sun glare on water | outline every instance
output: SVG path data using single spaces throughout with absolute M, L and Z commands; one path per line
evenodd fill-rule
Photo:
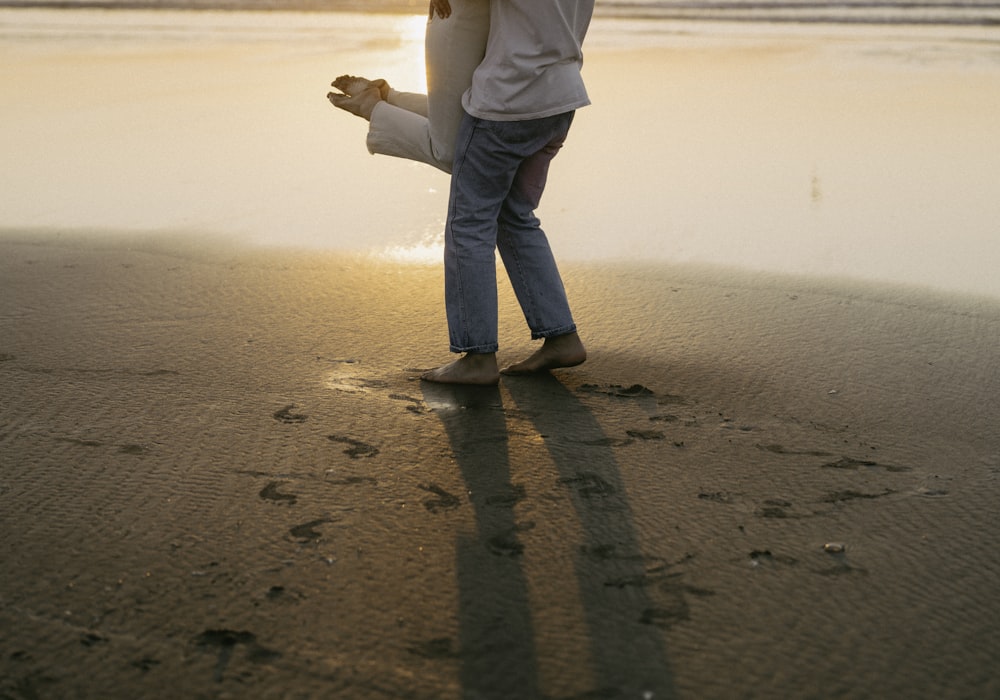
M 406 89 L 418 92 L 426 92 L 426 77 L 424 69 L 424 38 L 427 22 L 426 15 L 421 14 L 417 15 L 400 17 L 396 22 L 396 33 L 408 55 L 405 64 L 414 69 L 411 74 L 404 76 L 407 83 Z
M 427 22 L 426 17 L 422 14 L 400 18 L 399 23 L 399 32 L 404 41 L 409 42 L 423 43 Z
M 425 241 L 413 245 L 397 246 L 390 247 L 381 252 L 379 257 L 388 261 L 420 265 L 428 265 L 440 263 L 443 258 L 443 241 Z

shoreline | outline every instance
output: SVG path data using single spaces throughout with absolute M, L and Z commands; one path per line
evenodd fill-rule
M 585 73 L 593 104 L 578 113 L 571 140 L 557 160 L 540 214 L 560 259 L 587 261 L 628 259 L 717 265 L 781 273 L 856 277 L 1000 297 L 1000 242 L 993 233 L 1000 209 L 991 184 L 998 166 L 997 132 L 991 118 L 1000 90 L 991 32 L 982 29 L 898 28 L 887 35 L 828 27 L 780 32 L 770 27 L 603 21 L 594 25 Z M 401 89 L 422 90 L 422 20 L 417 16 L 379 20 L 352 14 L 350 22 L 320 22 L 287 13 L 267 16 L 203 15 L 122 13 L 111 23 L 100 13 L 83 13 L 72 24 L 51 10 L 36 25 L 4 25 L 0 145 L 11 165 L 0 177 L 1 226 L 7 230 L 200 231 L 275 247 L 384 251 L 405 258 L 439 260 L 448 179 L 428 168 L 366 153 L 363 123 L 335 111 L 324 98 L 332 76 L 346 72 L 387 76 Z M 379 215 L 345 222 L 343 202 Z M 640 111 L 620 94 L 644 95 Z
M 963 315 L 974 315 L 979 308 L 989 315 L 1000 311 L 1000 295 L 936 287 L 923 284 L 857 276 L 792 272 L 752 268 L 708 262 L 659 259 L 642 260 L 628 257 L 600 260 L 570 258 L 560 261 L 560 266 L 587 275 L 598 275 L 605 271 L 624 276 L 638 274 L 645 277 L 661 275 L 699 286 L 772 288 L 790 293 L 803 292 L 842 298 L 846 303 L 853 299 L 865 299 L 880 304 L 918 307 L 928 311 L 956 309 Z M 393 248 L 375 250 L 287 245 L 257 242 L 213 231 L 123 230 L 99 230 L 88 228 L 59 230 L 48 228 L 22 230 L 0 227 L 0 246 L 47 249 L 128 251 L 154 255 L 205 256 L 218 262 L 233 258 L 285 260 L 299 262 L 311 258 L 329 264 L 355 265 L 423 273 L 438 271 L 441 267 L 437 249 L 417 256 L 401 255 Z M 498 272 L 503 278 L 503 268 L 498 258 Z

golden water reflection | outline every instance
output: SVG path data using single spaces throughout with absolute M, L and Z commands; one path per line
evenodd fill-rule
M 676 25 L 632 22 L 626 26 L 600 21 L 593 27 L 585 74 L 593 105 L 579 112 L 566 146 L 555 161 L 539 214 L 559 260 L 704 263 L 794 274 L 850 276 L 1000 295 L 1000 239 L 995 233 L 1000 214 L 994 174 L 1000 171 L 1000 133 L 994 123 L 1000 108 L 1000 28 L 851 28 Z M 423 90 L 423 16 L 376 16 L 329 13 L 54 12 L 0 10 L 0 224 L 6 230 L 190 231 L 225 235 L 268 246 L 363 252 L 402 263 L 439 264 L 448 186 L 448 176 L 422 164 L 368 154 L 365 122 L 332 107 L 325 98 L 331 79 L 344 73 L 386 78 L 400 90 Z

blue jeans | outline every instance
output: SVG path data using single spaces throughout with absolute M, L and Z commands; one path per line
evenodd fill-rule
M 497 122 L 479 119 L 466 114 L 458 131 L 445 236 L 445 296 L 451 351 L 456 352 L 488 353 L 498 351 L 498 310 L 495 253 L 498 249 L 533 339 L 562 335 L 576 330 L 563 284 L 547 239 L 534 212 L 545 187 L 549 165 L 566 138 L 575 113 L 568 113 L 535 120 Z

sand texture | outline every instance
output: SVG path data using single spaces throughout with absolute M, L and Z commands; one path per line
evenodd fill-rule
M 1000 693 L 996 540 L 1000 491 L 999 306 L 881 287 L 836 287 L 815 282 L 668 267 L 570 266 L 567 283 L 593 357 L 587 364 L 554 376 L 505 379 L 498 389 L 456 389 L 419 383 L 416 373 L 445 359 L 439 270 L 334 255 L 264 252 L 174 238 L 8 237 L 0 245 L 0 348 L 1 696 L 6 697 L 350 697 L 354 698 L 993 697 Z M 502 293 L 502 337 L 524 336 L 510 291 Z M 530 350 L 524 341 L 506 343 L 501 360 Z
M 419 372 L 448 360 L 440 259 L 448 180 L 431 168 L 367 154 L 362 121 L 335 111 L 324 98 L 331 79 L 345 72 L 390 78 L 401 90 L 421 87 L 422 16 L 0 10 L 0 575 L 0 699 L 266 698 L 639 700 L 722 698 L 1000 698 L 1000 547 L 1000 236 L 999 40 L 996 27 L 770 27 L 594 21 L 584 71 L 594 104 L 578 114 L 539 211 L 562 268 L 589 362 L 553 376 L 506 378 L 493 390 L 422 385 Z M 506 280 L 500 279 L 502 365 L 534 350 Z

